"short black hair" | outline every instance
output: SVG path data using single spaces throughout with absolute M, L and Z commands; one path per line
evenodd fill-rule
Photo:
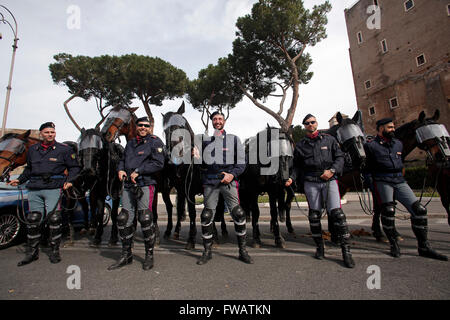
M 212 113 L 210 117 L 211 120 L 213 120 L 214 116 L 218 115 L 222 115 L 225 120 L 225 115 L 220 111 L 216 111 Z
M 313 117 L 316 118 L 315 116 L 311 114 L 307 114 L 304 118 L 302 122 L 303 125 L 308 119 Z
M 140 122 L 147 122 L 151 123 L 151 122 L 148 117 L 140 117 L 142 118 L 138 118 L 136 121 L 136 125 L 137 124 Z

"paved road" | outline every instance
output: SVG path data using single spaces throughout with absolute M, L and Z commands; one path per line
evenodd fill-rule
M 389 246 L 385 243 L 376 243 L 372 236 L 364 234 L 370 230 L 371 217 L 362 214 L 358 202 L 350 200 L 344 205 L 351 231 L 363 229 L 363 235 L 352 239 L 352 251 L 356 264 L 354 269 L 346 269 L 342 264 L 340 249 L 326 241 L 326 260 L 320 262 L 312 257 L 315 250 L 306 219 L 298 209 L 293 212 L 296 236 L 288 234 L 284 225 L 281 231 L 286 240 L 286 249 L 275 248 L 273 238 L 269 230 L 268 209 L 262 208 L 261 230 L 264 246 L 260 248 L 249 248 L 249 252 L 256 262 L 252 265 L 246 265 L 237 259 L 238 251 L 232 223 L 226 222 L 230 236 L 213 250 L 213 258 L 207 265 L 201 266 L 195 264 L 202 250 L 200 234 L 197 235 L 197 247 L 192 251 L 183 250 L 188 231 L 188 222 L 183 222 L 181 240 L 162 239 L 160 246 L 156 248 L 154 269 L 146 272 L 141 269 L 144 253 L 141 232 L 136 237 L 133 264 L 116 271 L 107 271 L 106 268 L 116 260 L 120 253 L 120 247 L 109 248 L 106 244 L 109 231 L 107 226 L 104 243 L 98 249 L 89 247 L 89 238 L 79 236 L 74 246 L 62 248 L 62 263 L 54 265 L 48 261 L 49 249 L 44 249 L 39 260 L 29 265 L 19 268 L 15 265 L 23 256 L 24 249 L 22 245 L 0 251 L 0 299 L 69 299 L 92 300 L 96 299 L 203 300 L 217 299 L 235 301 L 243 299 L 248 300 L 383 299 L 450 299 L 450 262 L 435 261 L 418 256 L 414 237 L 408 220 L 397 219 L 397 226 L 404 239 L 400 244 L 403 255 L 399 260 L 389 256 Z M 450 228 L 438 200 L 430 202 L 429 237 L 433 247 L 440 252 L 450 256 Z M 165 228 L 164 209 L 160 206 L 160 229 L 162 234 Z M 75 278 L 78 266 L 81 278 Z M 81 289 L 72 288 L 79 282 Z M 323 223 L 325 229 L 327 224 L 324 218 Z M 251 236 L 251 226 L 247 231 Z

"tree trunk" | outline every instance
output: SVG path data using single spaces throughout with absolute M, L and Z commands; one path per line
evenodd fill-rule
M 144 106 L 144 108 L 151 124 L 153 124 L 153 125 L 150 129 L 152 135 L 153 133 L 154 125 L 154 118 L 149 105 L 148 100 L 143 100 L 143 99 L 141 100 Z
M 68 116 L 78 130 L 81 132 L 81 128 L 78 125 L 70 113 L 68 109 L 68 108 L 67 104 L 76 97 L 77 97 L 79 93 L 77 91 L 77 93 L 73 95 L 68 99 L 64 102 L 64 107 Z

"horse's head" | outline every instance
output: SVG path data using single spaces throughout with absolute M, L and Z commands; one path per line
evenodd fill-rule
M 436 110 L 434 114 L 431 118 L 425 118 L 425 114 L 423 110 L 419 117 L 418 122 L 419 123 L 415 131 L 415 137 L 419 148 L 427 152 L 432 161 L 449 165 L 450 159 L 450 151 L 449 147 L 450 143 L 450 136 L 445 125 L 437 123 L 440 115 L 439 110 Z
M 433 160 L 444 161 L 450 157 L 450 153 L 448 148 L 449 142 L 448 137 L 448 133 L 445 126 L 438 124 L 437 122 L 440 116 L 439 110 L 436 110 L 432 117 L 427 118 L 425 112 L 423 111 L 419 114 L 418 118 L 402 125 L 395 130 L 395 135 L 403 144 L 404 148 L 402 157 L 404 158 L 417 147 L 428 152 Z
M 134 128 L 135 130 L 135 123 L 136 117 L 133 113 L 139 108 L 127 108 L 116 106 L 111 111 L 106 118 L 103 126 L 101 132 L 104 136 L 107 142 L 112 142 L 121 135 L 129 136 Z
M 339 111 L 336 116 L 338 124 L 330 128 L 327 133 L 335 137 L 339 143 L 341 147 L 344 152 L 349 153 L 352 160 L 353 166 L 360 166 L 364 164 L 366 157 L 364 149 L 365 136 L 362 130 L 362 123 L 361 112 L 357 111 L 353 117 L 354 118 L 343 118 Z
M 40 140 L 34 139 L 29 137 L 31 130 L 29 130 L 21 134 L 10 133 L 3 136 L 0 140 L 0 174 L 1 172 L 0 180 L 2 182 L 9 179 L 9 175 L 11 171 L 20 166 L 26 164 L 26 157 L 28 149 L 31 145 L 39 141 Z
M 176 165 L 183 163 L 187 156 L 190 160 L 191 148 L 194 142 L 194 133 L 185 117 L 182 115 L 185 111 L 184 101 L 177 112 L 169 112 L 165 114 L 162 114 L 163 120 L 163 127 L 167 150 L 170 155 L 170 162 Z
M 94 129 L 87 129 L 89 130 L 82 129 L 81 134 L 78 140 L 78 144 L 79 156 L 82 167 L 82 175 L 95 176 L 99 174 L 99 169 L 101 165 L 106 165 L 101 161 L 103 158 L 105 142 L 102 138 L 101 134 L 98 130 Z
M 289 177 L 289 169 L 293 163 L 293 141 L 289 133 L 285 132 L 278 128 L 268 126 L 265 130 L 259 132 L 256 136 L 246 140 L 246 153 L 249 164 L 256 164 L 261 166 L 261 175 L 275 176 L 277 181 L 283 184 Z

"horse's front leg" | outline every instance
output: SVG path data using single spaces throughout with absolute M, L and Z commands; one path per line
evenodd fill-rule
M 190 223 L 189 236 L 186 246 L 186 250 L 191 250 L 195 249 L 196 236 L 197 232 L 196 225 L 196 218 L 195 199 L 195 195 L 189 195 L 188 207 Z

